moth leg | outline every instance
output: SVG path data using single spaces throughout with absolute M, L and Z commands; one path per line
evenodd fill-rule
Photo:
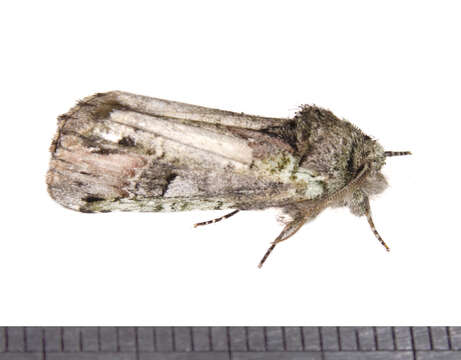
M 261 268 L 266 260 L 277 244 L 281 242 L 286 240 L 296 233 L 305 223 L 309 218 L 309 216 L 303 216 L 298 218 L 297 218 L 290 222 L 285 227 L 276 239 L 272 243 L 259 263 L 258 267 Z
M 386 243 L 384 241 L 376 229 L 373 221 L 372 218 L 370 208 L 368 203 L 368 206 L 365 214 L 367 218 L 368 224 L 369 222 L 370 227 L 373 232 L 375 236 L 378 240 L 385 248 L 389 253 L 390 249 Z
M 194 227 L 215 223 L 221 221 L 221 220 L 229 218 L 239 212 L 239 210 L 234 210 L 232 212 L 220 217 L 207 221 L 194 224 Z

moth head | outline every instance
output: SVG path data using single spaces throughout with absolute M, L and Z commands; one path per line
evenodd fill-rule
M 377 141 L 367 137 L 363 151 L 362 158 L 362 166 L 367 165 L 371 173 L 378 172 L 382 168 L 385 163 L 386 159 L 384 154 L 385 152 L 383 148 Z
M 386 158 L 392 156 L 407 155 L 411 155 L 410 151 L 395 152 L 393 151 L 384 151 L 383 147 L 375 140 L 368 138 L 365 145 L 362 162 L 363 166 L 366 164 L 369 169 L 368 173 L 361 185 L 361 189 L 368 195 L 378 194 L 384 191 L 387 186 L 387 182 L 384 176 L 380 171 L 386 161 Z
M 411 155 L 411 151 L 384 151 L 383 147 L 375 140 L 368 138 L 366 144 L 364 148 L 364 156 L 363 163 L 367 163 L 369 167 L 372 172 L 380 170 L 386 161 L 386 157 L 398 156 L 403 155 Z

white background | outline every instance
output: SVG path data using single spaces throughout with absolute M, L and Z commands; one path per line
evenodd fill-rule
M 11 1 L 0 4 L 1 68 L 1 158 L 0 321 L 5 324 L 48 325 L 344 325 L 461 324 L 460 297 L 461 253 L 459 205 L 461 180 L 459 173 L 459 138 L 461 77 L 460 12 L 457 1 L 316 1 L 235 1 L 229 2 L 207 1 L 122 2 L 120 1 Z M 56 129 L 56 117 L 87 95 L 114 89 L 245 113 L 280 117 L 293 116 L 299 104 L 315 104 L 330 109 L 378 139 L 386 150 L 412 150 L 414 156 L 389 159 L 384 171 L 391 185 L 372 205 L 376 226 L 392 250 L 388 254 L 373 236 L 365 219 L 355 217 L 346 209 L 327 210 L 288 241 L 278 246 L 261 271 L 256 266 L 270 243 L 281 230 L 272 211 L 242 213 L 216 225 L 194 229 L 191 224 L 218 216 L 226 212 L 83 214 L 64 209 L 49 198 L 45 183 L 50 143 Z

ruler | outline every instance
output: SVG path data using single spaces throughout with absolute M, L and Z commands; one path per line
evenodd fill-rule
M 2 327 L 0 331 L 0 360 L 175 360 L 254 360 L 258 359 L 277 360 L 365 360 L 461 360 L 461 327 Z

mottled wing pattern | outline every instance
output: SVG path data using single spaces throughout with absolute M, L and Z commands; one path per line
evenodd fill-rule
M 177 211 L 197 209 L 247 209 L 280 206 L 293 202 L 306 199 L 305 189 L 307 185 L 316 186 L 310 174 L 299 172 L 298 165 L 300 159 L 296 152 L 283 138 L 275 136 L 268 130 L 288 126 L 292 120 L 253 116 L 114 91 L 85 98 L 67 113 L 59 117 L 58 131 L 51 147 L 52 157 L 47 179 L 50 195 L 65 207 L 84 212 L 131 211 Z

